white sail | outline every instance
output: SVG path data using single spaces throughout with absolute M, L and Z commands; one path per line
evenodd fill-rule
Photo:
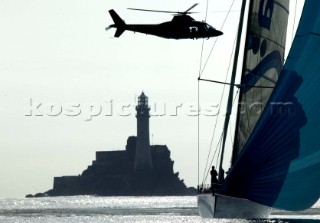
M 236 135 L 234 144 L 233 157 L 233 162 L 235 161 L 246 142 L 261 115 L 277 81 L 283 65 L 288 16 L 288 12 L 289 0 L 255 0 L 251 2 L 249 12 L 248 23 L 243 70 L 241 80 L 242 88 L 241 88 L 239 109 L 237 121 Z

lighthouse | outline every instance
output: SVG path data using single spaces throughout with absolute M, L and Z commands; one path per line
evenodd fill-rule
M 149 120 L 150 116 L 149 111 L 150 109 L 148 105 L 148 97 L 142 92 L 138 99 L 138 103 L 136 107 L 137 129 L 137 136 L 136 147 L 134 167 L 134 171 L 136 176 L 149 175 L 153 173 L 153 167 L 150 148 L 149 131 Z

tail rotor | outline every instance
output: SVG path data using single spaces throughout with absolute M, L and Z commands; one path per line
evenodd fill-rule
M 107 31 L 112 28 L 114 27 L 111 25 L 110 25 L 104 29 Z
M 115 37 L 120 37 L 123 32 L 125 31 L 125 27 L 126 25 L 125 23 L 116 12 L 112 9 L 113 10 L 109 10 L 110 15 L 112 18 L 114 22 L 114 24 L 107 27 L 104 29 L 107 31 L 111 28 L 117 28 L 116 32 L 114 36 Z

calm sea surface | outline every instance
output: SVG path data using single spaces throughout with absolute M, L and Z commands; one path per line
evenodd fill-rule
M 320 222 L 320 202 L 307 211 L 290 213 L 282 211 L 273 211 L 271 219 L 267 220 L 240 220 L 236 219 L 232 220 L 226 219 L 201 219 L 198 214 L 197 210 L 196 197 L 191 196 L 181 197 L 105 197 L 83 196 L 75 196 L 73 197 L 37 198 L 25 199 L 0 199 L 0 222 L 11 223 L 29 222 L 36 223 L 40 222 L 47 223 L 83 223 L 92 222 L 97 223 L 104 222 L 127 223 L 161 223 L 177 223 L 181 222 L 188 223 L 200 223 L 214 222 L 218 223 L 227 222 L 237 223 L 252 222 L 290 223 L 303 222 Z

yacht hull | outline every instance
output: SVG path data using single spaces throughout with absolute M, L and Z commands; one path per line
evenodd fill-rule
M 199 194 L 197 197 L 198 207 L 199 213 L 201 217 L 206 218 L 231 218 L 254 219 L 263 219 L 268 218 L 271 211 L 270 207 L 259 204 L 246 199 L 227 196 L 218 194 L 214 195 L 210 194 Z

